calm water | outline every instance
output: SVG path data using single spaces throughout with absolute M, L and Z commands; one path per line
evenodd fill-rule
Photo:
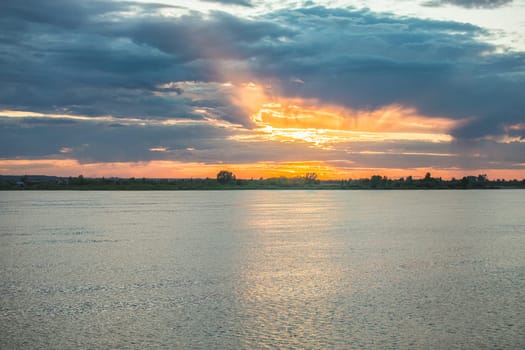
M 280 191 L 196 192 L 0 192 L 0 349 L 90 349 L 195 348 L 199 349 L 330 348 L 466 348 L 525 348 L 525 191 L 502 190 L 498 191 Z

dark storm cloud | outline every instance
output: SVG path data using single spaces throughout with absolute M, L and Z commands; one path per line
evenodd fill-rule
M 105 115 L 154 119 L 175 118 L 204 119 L 195 109 L 203 108 L 215 118 L 250 126 L 249 117 L 231 102 L 231 92 L 222 88 L 220 83 L 257 81 L 273 86 L 270 94 L 317 99 L 322 102 L 358 109 L 373 109 L 392 104 L 414 107 L 423 114 L 471 121 L 453 132 L 458 139 L 474 139 L 481 136 L 506 134 L 511 124 L 523 123 L 525 107 L 525 56 L 524 52 L 495 54 L 494 46 L 477 40 L 487 32 L 470 24 L 399 17 L 362 10 L 315 7 L 277 11 L 251 20 L 222 12 L 198 13 L 193 11 L 178 17 L 160 15 L 164 5 L 146 5 L 132 2 L 3 0 L 0 5 L 0 109 L 77 114 L 91 116 Z M 234 152 L 227 151 L 235 144 L 209 134 L 210 130 L 201 126 L 185 130 L 168 127 L 113 127 L 82 123 L 39 130 L 36 125 L 28 127 L 27 121 L 5 127 L 1 148 L 4 157 L 54 154 L 59 147 L 72 147 L 78 158 L 89 157 L 103 160 L 147 159 L 153 155 L 146 149 L 160 145 L 176 149 L 201 145 L 210 150 L 216 145 L 225 149 L 224 153 L 206 153 L 206 160 L 237 156 L 243 159 L 260 159 L 276 150 L 249 143 Z M 193 137 L 195 141 L 182 144 L 169 143 L 170 134 L 175 141 L 180 137 Z M 185 82 L 202 84 L 193 88 Z M 297 156 L 295 149 L 286 151 Z
M 248 7 L 253 7 L 253 3 L 251 1 L 247 0 L 200 0 L 206 2 L 211 2 L 224 4 L 229 5 L 236 5 Z
M 372 142 L 353 142 L 347 145 L 341 144 L 342 148 L 349 150 L 346 160 L 351 158 L 353 167 L 380 167 L 401 169 L 405 168 L 466 169 L 474 170 L 479 169 L 522 169 L 525 162 L 525 143 L 519 142 L 501 143 L 489 140 L 462 140 L 449 143 L 432 143 L 417 141 L 394 141 Z
M 83 120 L 73 121 L 66 119 L 33 118 L 0 118 L 0 158 L 27 158 L 77 159 L 80 163 L 164 160 L 212 163 L 248 163 L 260 161 L 295 161 L 305 154 L 308 159 L 315 160 L 327 155 L 320 149 L 309 150 L 308 144 L 285 144 L 276 141 L 239 143 L 228 138 L 233 135 L 237 135 L 240 131 L 205 124 L 191 125 L 129 125 Z M 165 151 L 154 151 L 150 149 L 165 147 Z M 60 153 L 65 147 L 68 153 Z
M 293 28 L 303 28 L 301 32 L 280 45 L 269 45 L 256 48 L 258 52 L 256 69 L 261 76 L 283 79 L 283 93 L 292 96 L 318 98 L 323 101 L 360 109 L 372 109 L 391 104 L 399 104 L 415 107 L 421 113 L 431 116 L 444 116 L 457 119 L 470 119 L 470 123 L 455 131 L 454 136 L 467 138 L 503 133 L 505 125 L 524 120 L 525 100 L 523 93 L 525 89 L 525 53 L 492 54 L 494 47 L 489 44 L 478 41 L 477 37 L 486 33 L 481 29 L 472 25 L 410 18 L 400 18 L 363 11 L 315 7 L 296 11 L 281 11 L 272 15 Z M 289 81 L 292 77 L 301 79 L 305 84 L 295 84 Z
M 512 0 L 431 0 L 423 3 L 424 6 L 435 7 L 444 6 L 442 5 L 449 4 L 467 8 L 495 8 L 503 6 L 512 2 Z
M 215 65 L 223 59 L 243 60 L 247 56 L 237 55 L 244 45 L 289 32 L 268 21 L 250 21 L 220 12 L 214 12 L 209 17 L 196 13 L 174 18 L 159 15 L 156 11 L 164 7 L 157 5 L 146 5 L 129 2 L 96 1 L 92 2 L 52 1 L 43 3 L 32 1 L 8 1 L 0 3 L 0 78 L 3 83 L 0 87 L 0 105 L 4 108 L 91 115 L 142 116 L 162 118 L 172 116 L 195 118 L 190 109 L 198 99 L 214 100 L 220 117 L 238 123 L 249 124 L 249 120 L 219 91 L 197 98 L 186 99 L 182 88 L 163 89 L 164 94 L 159 94 L 158 85 L 172 82 L 191 81 L 211 82 L 223 80 Z M 121 16 L 129 11 L 135 16 Z M 173 92 L 175 96 L 167 96 L 166 92 Z
M 12 158 L 51 157 L 74 158 L 82 162 L 101 162 L 134 161 L 158 159 L 186 160 L 181 157 L 181 153 L 188 148 L 196 148 L 201 150 L 214 149 L 224 144 L 233 131 L 204 124 L 194 125 L 143 125 L 137 124 L 129 125 L 99 122 L 95 121 L 73 121 L 66 119 L 35 118 L 0 118 L 0 158 Z M 163 146 L 176 153 L 151 152 L 149 148 L 153 148 Z M 68 148 L 70 152 L 61 155 L 59 150 L 64 147 Z
M 229 138 L 240 131 L 203 124 L 195 125 L 127 125 L 85 120 L 55 119 L 32 117 L 28 118 L 0 118 L 0 158 L 43 159 L 77 159 L 80 163 L 164 160 L 211 163 L 250 163 L 268 161 L 280 162 L 307 161 L 324 161 L 335 166 L 342 166 L 340 159 L 356 168 L 424 168 L 501 169 L 522 168 L 525 161 L 525 143 L 515 142 L 504 144 L 491 141 L 466 141 L 447 143 L 432 143 L 416 141 L 356 142 L 341 144 L 333 150 L 324 150 L 307 143 L 283 143 L 275 141 L 239 143 Z M 161 152 L 151 150 L 160 147 L 166 148 Z
M 290 30 L 269 20 L 263 20 L 255 21 L 243 19 L 223 12 L 212 12 L 210 18 L 205 18 L 200 14 L 192 14 L 178 18 L 177 20 L 156 18 L 145 19 L 132 24 L 128 27 L 123 26 L 121 29 L 137 44 L 150 46 L 171 55 L 180 63 L 198 60 L 212 60 L 209 64 L 214 64 L 213 60 L 235 59 L 249 59 L 253 53 L 249 48 L 252 43 L 259 43 L 285 35 L 294 34 Z

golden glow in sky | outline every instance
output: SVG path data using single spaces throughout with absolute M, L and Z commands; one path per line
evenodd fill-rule
M 344 179 L 378 174 L 388 176 L 423 176 L 425 172 L 444 177 L 484 174 L 517 178 L 525 171 L 524 72 L 522 60 L 525 34 L 521 16 L 525 1 L 379 1 L 322 0 L 306 1 L 253 0 L 231 1 L 148 0 L 128 1 L 101 0 L 87 7 L 75 1 L 64 3 L 64 13 L 57 13 L 55 5 L 29 0 L 2 7 L 8 21 L 0 21 L 0 37 L 17 38 L 19 27 L 27 30 L 24 41 L 0 40 L 0 63 L 4 79 L 0 85 L 0 174 L 32 174 L 170 178 L 213 177 L 222 169 L 233 171 L 238 178 L 296 176 L 314 172 L 322 179 Z M 84 24 L 70 31 L 75 22 Z
M 282 99 L 281 102 L 263 104 L 259 111 L 252 116 L 253 122 L 258 126 L 259 134 L 254 137 L 273 139 L 285 142 L 298 141 L 306 142 L 319 147 L 329 147 L 337 143 L 356 141 L 414 140 L 432 142 L 449 142 L 453 139 L 448 133 L 451 128 L 460 124 L 461 122 L 444 118 L 427 118 L 417 115 L 413 109 L 406 109 L 399 106 L 391 106 L 372 111 L 354 111 L 331 107 L 301 106 L 302 101 L 294 100 L 289 101 Z M 250 141 L 250 135 L 244 139 Z
M 347 162 L 329 164 L 325 162 L 266 162 L 248 163 L 214 164 L 168 161 L 130 162 L 79 163 L 76 159 L 48 159 L 46 160 L 0 160 L 0 174 L 44 174 L 54 176 L 70 176 L 75 177 L 81 174 L 87 177 L 103 177 L 142 178 L 214 178 L 219 171 L 225 169 L 234 172 L 238 178 L 251 179 L 281 177 L 301 177 L 308 173 L 314 172 L 323 180 L 333 179 L 331 180 L 368 178 L 373 175 L 379 175 L 397 178 L 411 175 L 415 178 L 422 178 L 426 172 L 431 172 L 433 176 L 448 179 L 453 177 L 458 178 L 465 176 L 465 170 L 456 168 L 444 169 L 422 168 L 362 168 L 353 166 Z M 505 169 L 473 169 L 468 173 L 475 174 L 487 174 L 490 179 L 502 178 L 511 179 L 520 179 L 525 178 L 525 170 Z
M 393 167 L 364 167 L 351 161 L 353 155 L 375 156 L 388 155 L 442 157 L 457 157 L 458 154 L 442 152 L 375 150 L 353 150 L 347 146 L 356 143 L 380 144 L 384 142 L 418 142 L 434 144 L 449 144 L 454 141 L 449 132 L 466 121 L 438 117 L 428 117 L 418 114 L 415 109 L 396 105 L 388 106 L 375 110 L 356 110 L 330 105 L 323 105 L 318 101 L 270 96 L 261 84 L 249 82 L 238 85 L 230 83 L 223 85 L 235 92 L 231 98 L 245 113 L 249 113 L 253 126 L 248 128 L 213 118 L 205 109 L 196 111 L 207 117 L 203 120 L 171 119 L 164 120 L 128 118 L 115 118 L 110 116 L 94 117 L 60 114 L 47 114 L 5 110 L 0 112 L 4 118 L 31 118 L 66 119 L 106 123 L 124 123 L 143 126 L 166 126 L 183 124 L 196 125 L 210 125 L 216 128 L 230 129 L 234 132 L 227 140 L 239 144 L 276 142 L 301 146 L 305 153 L 310 149 L 328 152 L 342 152 L 349 156 L 343 159 L 325 159 L 302 161 L 273 161 L 216 163 L 172 160 L 158 160 L 135 162 L 80 162 L 74 158 L 33 160 L 29 159 L 0 159 L 0 172 L 6 174 L 44 174 L 62 176 L 76 176 L 80 174 L 90 177 L 104 177 L 199 178 L 212 177 L 223 168 L 232 171 L 240 178 L 299 177 L 313 171 L 322 179 L 338 179 L 368 177 L 377 174 L 392 177 L 400 177 L 410 175 L 417 177 L 431 171 L 434 175 L 446 178 L 463 176 L 466 171 L 454 167 L 435 169 L 428 167 L 397 168 Z M 471 173 L 483 173 L 495 177 L 508 177 L 525 174 L 525 170 L 497 169 L 474 169 Z M 157 145 L 148 148 L 149 152 L 160 154 L 173 152 L 166 146 Z M 75 152 L 73 148 L 64 146 L 56 153 L 68 156 Z M 522 130 L 522 123 L 509 126 L 509 130 Z M 193 146 L 185 149 L 187 154 L 198 152 Z M 189 82 L 190 87 L 196 85 Z
M 33 160 L 29 159 L 0 159 L 0 172 L 6 174 L 38 174 L 99 177 L 103 176 L 169 178 L 213 178 L 218 171 L 225 169 L 232 171 L 240 178 L 299 177 L 313 171 L 322 179 L 338 179 L 368 177 L 377 174 L 393 177 L 400 177 L 410 175 L 417 177 L 431 171 L 433 175 L 446 178 L 463 176 L 466 172 L 461 168 L 403 167 L 367 167 L 352 161 L 353 155 L 378 156 L 391 155 L 395 156 L 458 157 L 457 153 L 383 149 L 353 150 L 351 145 L 355 143 L 380 144 L 386 142 L 415 142 L 429 144 L 447 145 L 454 141 L 450 131 L 466 122 L 442 117 L 429 117 L 421 115 L 413 108 L 393 105 L 374 110 L 354 110 L 338 106 L 323 104 L 316 100 L 271 96 L 262 84 L 250 82 L 238 84 L 229 83 L 222 86 L 234 92 L 230 98 L 249 116 L 253 126 L 248 128 L 214 118 L 206 109 L 194 111 L 205 116 L 204 120 L 117 118 L 109 116 L 93 117 L 63 114 L 46 114 L 30 112 L 5 110 L 0 112 L 3 118 L 38 118 L 87 121 L 99 123 L 123 123 L 127 125 L 152 126 L 202 125 L 231 130 L 233 134 L 227 139 L 242 148 L 244 143 L 261 143 L 274 142 L 300 146 L 306 156 L 311 149 L 329 153 L 346 154 L 343 159 L 326 157 L 314 160 L 239 162 L 209 162 L 169 160 L 158 160 L 134 162 L 80 162 L 74 158 Z M 483 173 L 495 177 L 516 177 L 518 173 L 525 175 L 525 170 L 507 169 L 472 169 L 472 173 Z M 148 148 L 149 152 L 157 154 L 169 154 L 174 152 L 167 147 L 159 144 Z M 64 144 L 56 153 L 67 157 L 73 154 L 75 149 Z M 200 151 L 193 147 L 185 147 L 186 154 L 196 154 Z M 509 130 L 523 130 L 523 124 L 509 125 Z M 188 81 L 187 86 L 195 90 L 203 89 L 196 84 Z

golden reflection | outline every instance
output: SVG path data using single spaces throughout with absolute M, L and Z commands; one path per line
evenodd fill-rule
M 296 192 L 285 195 L 276 204 L 275 195 L 269 192 L 262 191 L 252 194 L 248 200 L 240 197 L 241 202 L 237 210 L 243 211 L 236 218 L 236 226 L 252 244 L 242 246 L 249 248 L 239 251 L 243 261 L 238 277 L 237 304 L 248 313 L 238 329 L 243 335 L 242 339 L 252 339 L 243 346 L 248 346 L 258 341 L 274 341 L 292 348 L 300 347 L 301 343 L 315 344 L 317 348 L 323 348 L 323 339 L 317 336 L 319 327 L 324 327 L 328 322 L 336 327 L 345 325 L 343 320 L 351 316 L 351 310 L 338 302 L 339 297 L 351 295 L 353 281 L 349 280 L 342 281 L 346 268 L 343 257 L 346 249 L 325 223 L 341 213 L 331 209 L 326 203 L 328 198 L 322 193 L 313 194 Z

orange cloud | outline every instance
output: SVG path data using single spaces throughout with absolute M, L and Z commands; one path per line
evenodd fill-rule
M 322 148 L 327 148 L 336 143 L 358 141 L 413 140 L 432 142 L 452 142 L 450 131 L 466 121 L 440 117 L 430 117 L 419 114 L 415 109 L 397 105 L 392 105 L 374 110 L 356 110 L 339 106 L 323 104 L 313 99 L 287 98 L 276 96 L 271 96 L 271 88 L 251 82 L 237 87 L 236 93 L 232 97 L 232 101 L 247 113 L 256 127 L 254 134 L 231 137 L 239 141 L 255 141 L 276 140 L 284 142 L 306 142 Z
M 393 105 L 370 111 L 351 109 L 326 105 L 312 105 L 310 101 L 304 101 L 297 99 L 280 99 L 280 102 L 267 103 L 263 104 L 260 110 L 251 117 L 258 125 L 269 125 L 275 128 L 291 128 L 341 130 L 354 131 L 380 132 L 415 133 L 428 133 L 432 134 L 449 132 L 461 122 L 446 118 L 432 118 L 418 115 L 416 109 Z

